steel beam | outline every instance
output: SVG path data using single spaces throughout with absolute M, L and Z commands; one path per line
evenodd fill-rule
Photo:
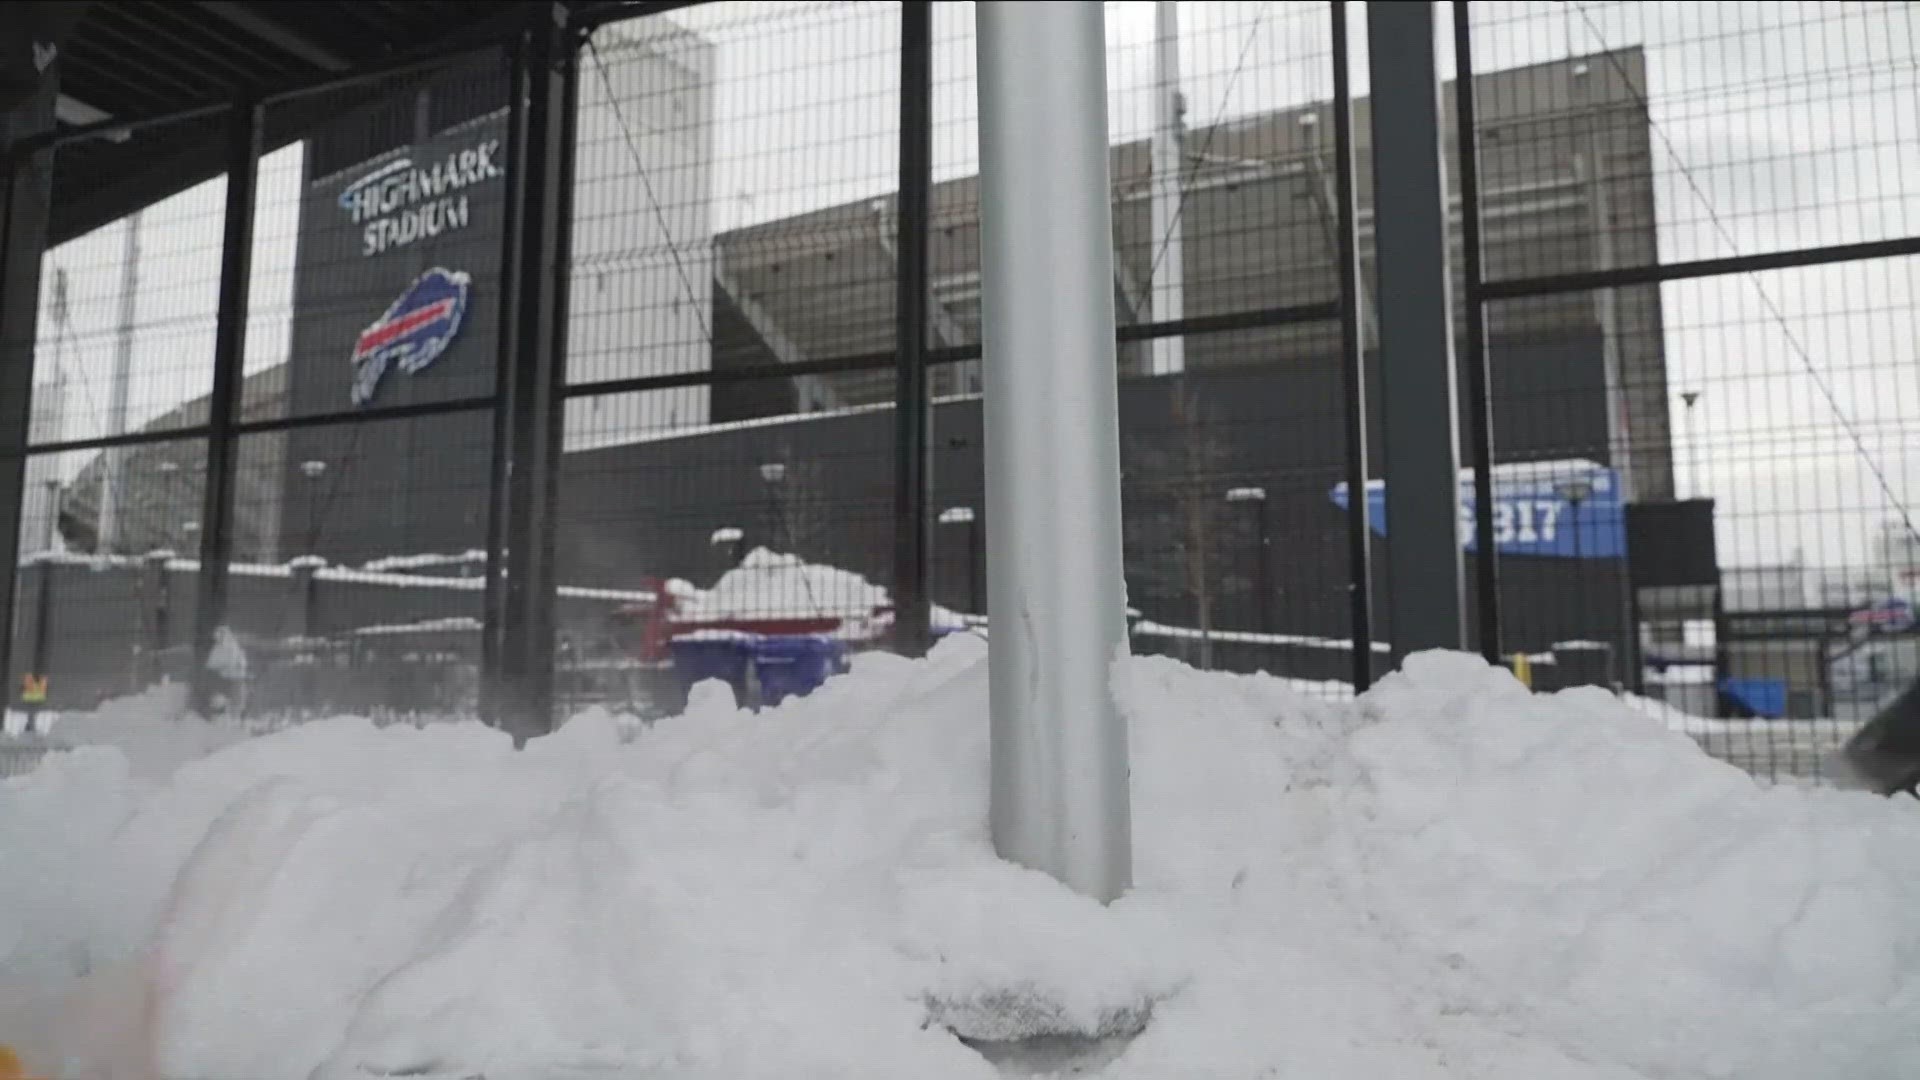
M 932 641 L 927 585 L 931 526 L 928 502 L 930 481 L 929 401 L 926 356 L 930 297 L 928 235 L 930 225 L 932 93 L 932 8 L 930 0 L 904 0 L 901 6 L 901 45 L 896 276 L 896 356 L 893 589 L 895 651 L 908 656 L 924 655 Z
M 14 153 L 21 142 L 53 129 L 59 66 L 57 62 L 41 73 L 41 83 L 31 98 L 0 116 L 0 229 L 0 679 L 10 680 L 21 522 L 31 421 L 41 270 L 51 209 L 52 152 Z M 0 702 L 11 701 L 16 688 L 9 686 L 0 697 Z
M 941 298 L 929 292 L 927 303 L 927 316 L 936 337 L 943 347 L 954 347 L 965 343 L 968 338 L 964 328 L 952 314 Z M 900 220 L 889 220 L 885 199 L 877 202 L 876 226 L 877 238 L 884 252 L 894 261 L 897 274 L 902 256 L 900 248 L 894 238 L 894 233 L 903 227 Z M 905 215 L 903 208 L 897 216 Z
M 1474 520 L 1478 638 L 1482 656 L 1490 663 L 1500 663 L 1502 656 L 1497 545 L 1495 537 L 1490 357 L 1486 342 L 1487 313 L 1481 286 L 1484 278 L 1478 148 L 1478 124 L 1471 49 L 1471 15 L 1467 1 L 1459 0 L 1453 6 L 1453 41 L 1456 58 L 1456 142 L 1459 161 L 1460 239 L 1463 260 L 1464 342 L 1470 458 L 1475 489 Z
M 352 61 L 309 37 L 275 22 L 267 13 L 273 10 L 273 5 L 240 3 L 229 0 L 200 0 L 198 7 L 210 15 L 259 40 L 321 70 L 336 74 L 348 71 L 352 66 Z
M 506 550 L 509 521 L 514 412 L 509 408 L 518 343 L 518 303 L 506 302 L 499 306 L 491 422 L 486 558 L 483 577 L 480 690 L 482 719 L 493 726 L 503 727 L 512 707 L 505 690 Z M 519 253 L 525 209 L 525 182 L 528 49 L 523 41 L 509 47 L 508 113 L 504 155 L 508 165 L 502 220 L 499 293 L 504 298 L 519 297 Z
M 1387 516 L 1393 536 L 1388 548 L 1390 637 L 1395 662 L 1421 649 L 1462 649 L 1466 639 L 1463 573 L 1459 534 L 1458 415 L 1446 239 L 1447 223 L 1433 3 L 1368 4 L 1375 205 L 1380 208 L 1376 233 Z M 1364 499 L 1364 487 L 1351 496 Z
M 992 762 L 991 827 L 996 848 L 1004 858 L 1041 870 L 1101 902 L 1119 897 L 1132 879 L 1127 729 L 1113 696 L 1109 669 L 1128 649 L 1122 562 L 1117 384 L 1103 7 L 1099 5 L 998 2 L 978 6 L 981 227 L 989 580 Z
M 553 729 L 554 624 L 554 519 L 564 398 L 565 244 L 569 226 L 568 181 L 574 131 L 568 106 L 577 94 L 577 53 L 565 26 L 565 6 L 551 5 L 524 44 L 525 62 L 515 67 L 524 79 L 512 92 L 524 95 L 524 151 L 517 160 L 519 197 L 514 336 L 508 370 L 504 374 L 508 460 L 498 650 L 497 700 L 490 711 L 519 744 Z
M 1799 268 L 1920 255 L 1920 236 L 1670 263 L 1651 263 L 1644 265 L 1492 281 L 1482 287 L 1483 298 L 1490 300 L 1509 300 L 1591 290 L 1612 289 L 1735 274 Z
M 1334 84 L 1333 119 L 1335 149 L 1336 252 L 1340 299 L 1341 364 L 1346 420 L 1346 458 L 1348 491 L 1365 493 L 1369 473 L 1368 415 L 1365 360 L 1366 294 L 1359 250 L 1357 175 L 1358 152 L 1354 133 L 1347 4 L 1342 0 L 1330 2 Z M 1357 692 L 1370 687 L 1372 679 L 1372 570 L 1370 504 L 1365 497 L 1349 498 L 1347 511 L 1350 637 L 1352 648 L 1352 682 Z
M 739 284 L 721 258 L 714 261 L 714 284 L 725 292 L 751 327 L 781 364 L 792 366 L 803 365 L 809 362 L 805 352 L 779 324 L 777 319 Z M 794 379 L 800 410 L 804 412 L 840 407 L 843 403 L 838 394 L 825 381 L 813 376 L 801 376 Z
M 228 175 L 224 213 L 222 263 L 214 349 L 214 371 L 210 395 L 200 554 L 194 632 L 193 701 L 201 715 L 209 715 L 213 686 L 207 667 L 217 631 L 226 619 L 229 563 L 232 555 L 237 437 L 233 429 L 238 411 L 244 368 L 250 294 L 258 163 L 263 149 L 265 108 L 256 102 L 240 102 L 230 113 Z

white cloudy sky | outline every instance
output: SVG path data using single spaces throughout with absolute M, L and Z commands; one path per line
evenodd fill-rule
M 1902 3 L 1669 2 L 1617 3 L 1477 3 L 1476 65 L 1487 70 L 1637 44 L 1647 51 L 1662 259 L 1670 261 L 1920 234 L 1920 6 Z M 1900 503 L 1920 500 L 1920 261 L 1913 258 L 1664 285 L 1663 295 L 1682 494 L 1709 494 L 1721 500 L 1723 562 L 1748 564 L 1804 556 L 1825 564 L 1876 561 L 1878 532 L 1895 508 L 1866 463 L 1875 462 Z M 716 43 L 715 228 L 724 229 L 892 190 L 897 102 L 896 7 L 877 3 L 715 3 L 675 16 Z M 221 184 L 214 181 L 150 209 L 143 218 L 132 418 L 135 425 L 206 389 L 217 278 Z M 1326 9 L 1322 3 L 1181 3 L 1183 82 L 1194 126 L 1330 96 Z M 42 318 L 42 378 L 57 351 L 69 376 L 66 439 L 102 434 L 107 410 L 124 229 L 111 226 L 48 255 L 70 280 L 70 328 L 56 350 L 49 272 Z M 299 166 L 297 146 L 275 155 L 263 167 L 250 369 L 285 356 Z M 936 4 L 935 172 L 943 179 L 974 170 L 972 5 Z M 1108 3 L 1110 131 L 1116 142 L 1149 130 L 1153 4 Z M 1352 4 L 1357 87 L 1365 90 L 1364 20 Z M 1702 395 L 1687 417 L 1677 397 L 1683 389 Z M 1823 382 L 1848 423 L 1827 403 Z

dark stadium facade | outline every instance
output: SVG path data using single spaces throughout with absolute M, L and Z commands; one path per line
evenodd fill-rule
M 1346 518 L 1331 492 L 1345 477 L 1345 421 L 1336 325 L 1321 323 L 1188 336 L 1183 375 L 1147 376 L 1140 343 L 1121 347 L 1130 604 L 1157 623 L 1341 641 L 1347 636 Z M 720 529 L 888 581 L 893 547 L 890 374 L 726 382 L 711 389 L 704 418 L 646 430 L 570 431 L 560 494 L 561 580 L 624 589 L 675 576 L 708 585 L 731 555 L 711 540 Z M 514 165 L 506 150 L 498 71 L 482 69 L 393 101 L 375 121 L 353 116 L 308 143 L 284 413 L 295 417 L 350 409 L 365 335 L 398 317 L 389 308 L 432 271 L 459 275 L 466 289 L 459 325 L 428 365 L 382 373 L 371 390 L 381 404 L 438 403 L 491 393 L 498 350 L 502 194 Z M 274 480 L 242 486 L 240 559 L 271 563 L 306 554 L 349 567 L 392 556 L 485 547 L 491 417 L 479 412 L 287 431 L 243 450 L 241 468 Z M 1629 501 L 1673 498 L 1659 287 L 1618 289 L 1605 305 L 1578 295 L 1493 309 L 1488 325 L 1496 462 L 1583 461 L 1612 470 Z M 1535 129 L 1525 157 L 1504 158 L 1491 140 L 1484 175 L 1489 277 L 1652 260 L 1656 241 L 1646 120 L 1615 88 L 1586 86 L 1588 64 L 1566 61 L 1480 77 L 1488 130 L 1565 127 L 1565 155 L 1544 154 Z M 713 267 L 705 359 L 714 370 L 887 351 L 893 342 L 888 195 L 712 236 L 701 253 Z M 1227 164 L 1196 166 L 1186 207 L 1187 316 L 1331 301 L 1334 257 L 1312 127 L 1325 104 L 1229 122 L 1204 138 Z M 1624 678 L 1634 646 L 1626 560 L 1616 546 L 1576 557 L 1505 554 L 1500 571 L 1509 648 L 1539 652 L 1572 640 L 1604 643 Z M 969 507 L 974 525 L 936 528 L 931 586 L 937 603 L 967 608 L 985 571 L 967 529 L 984 527 L 976 364 L 948 364 L 934 380 L 932 508 Z M 935 185 L 932 247 L 936 345 L 967 346 L 979 340 L 977 190 L 972 177 Z M 1116 297 L 1123 322 L 1145 319 L 1139 293 L 1155 258 L 1139 188 L 1147 169 L 1144 143 L 1115 147 Z M 1607 191 L 1581 176 L 1597 152 L 1611 156 Z M 1260 489 L 1259 509 L 1228 501 L 1228 492 Z M 1368 353 L 1368 383 L 1379 386 L 1378 360 Z

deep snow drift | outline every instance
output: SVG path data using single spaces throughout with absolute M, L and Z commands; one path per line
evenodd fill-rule
M 139 779 L 115 748 L 61 754 L 0 790 L 0 1033 L 45 1073 L 235 1080 L 319 1080 L 376 1075 L 771 1077 L 992 1077 L 995 1070 L 934 1021 L 1011 996 L 1051 1003 L 1056 1021 L 1092 1027 L 1115 1010 L 1151 1004 L 1151 1025 L 1104 1074 L 1129 1077 L 1894 1078 L 1920 1068 L 1920 811 L 1859 793 L 1764 788 L 1598 690 L 1536 697 L 1472 657 L 1430 653 L 1350 705 L 1310 701 L 1273 679 L 1200 674 L 1163 659 L 1125 660 L 1114 676 L 1133 734 L 1137 889 L 1107 909 L 993 857 L 986 835 L 986 683 L 982 642 L 961 634 L 919 664 L 871 654 L 815 695 L 757 714 L 738 711 L 717 683 L 697 688 L 689 713 L 639 733 L 592 713 L 516 755 L 505 738 L 476 726 L 376 729 L 361 720 L 322 722 L 231 745 L 156 779 Z

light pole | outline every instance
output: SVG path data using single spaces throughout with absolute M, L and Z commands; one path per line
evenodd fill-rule
M 955 506 L 942 511 L 937 522 L 942 525 L 965 525 L 967 529 L 966 557 L 967 563 L 967 602 L 969 614 L 980 615 L 984 606 L 980 586 L 980 536 L 977 516 L 973 508 L 966 506 Z
M 1555 492 L 1569 504 L 1568 523 L 1572 534 L 1573 556 L 1577 563 L 1584 555 L 1582 544 L 1581 525 L 1579 513 L 1581 505 L 1591 497 L 1594 487 L 1589 478 L 1575 478 L 1556 483 Z
M 50 641 L 50 624 L 55 606 L 53 598 L 54 578 L 57 568 L 55 560 L 43 557 L 38 564 L 39 573 L 31 664 L 28 679 L 38 678 L 39 682 L 35 694 L 22 693 L 26 710 L 25 730 L 28 735 L 35 733 L 39 711 L 46 705 Z M 57 478 L 47 480 L 47 511 L 51 525 L 49 529 L 46 553 L 51 555 L 60 509 L 60 483 Z
M 1226 500 L 1229 504 L 1249 507 L 1253 515 L 1255 542 L 1255 580 L 1257 627 L 1261 633 L 1273 633 L 1271 604 L 1272 590 L 1270 531 L 1267 509 L 1267 492 L 1261 487 L 1239 487 L 1226 492 Z
M 305 549 L 304 554 L 313 555 L 317 546 L 319 529 L 318 505 L 319 480 L 327 473 L 328 465 L 324 460 L 313 459 L 302 462 L 300 469 L 307 482 L 305 486 L 305 497 L 307 521 Z
M 791 545 L 787 533 L 781 497 L 781 486 L 786 478 L 787 468 L 783 462 L 768 462 L 759 466 L 759 472 L 767 490 L 769 521 L 769 533 L 775 540 L 774 546 L 782 551 Z
M 46 507 L 47 523 L 43 551 L 52 552 L 57 545 L 59 536 L 59 517 L 61 512 L 62 494 L 62 483 L 56 476 L 46 481 Z
M 1577 477 L 1555 483 L 1554 491 L 1568 504 L 1567 525 L 1571 531 L 1574 581 L 1576 585 L 1575 600 L 1577 607 L 1577 617 L 1583 622 L 1589 608 L 1584 595 L 1585 574 L 1582 532 L 1581 507 L 1593 494 L 1594 486 L 1589 478 Z
M 1700 390 L 1688 390 L 1682 392 L 1680 396 L 1684 405 L 1685 427 L 1685 454 L 1689 485 L 1689 495 L 1697 498 L 1702 486 L 1697 467 L 1698 463 L 1696 442 L 1697 438 L 1694 410 L 1702 395 Z
M 177 507 L 175 480 L 182 468 L 177 461 L 167 459 L 161 461 L 155 466 L 156 470 L 162 477 L 162 506 L 160 511 L 161 527 L 160 532 L 162 546 L 171 546 L 174 542 L 174 529 L 171 523 Z

